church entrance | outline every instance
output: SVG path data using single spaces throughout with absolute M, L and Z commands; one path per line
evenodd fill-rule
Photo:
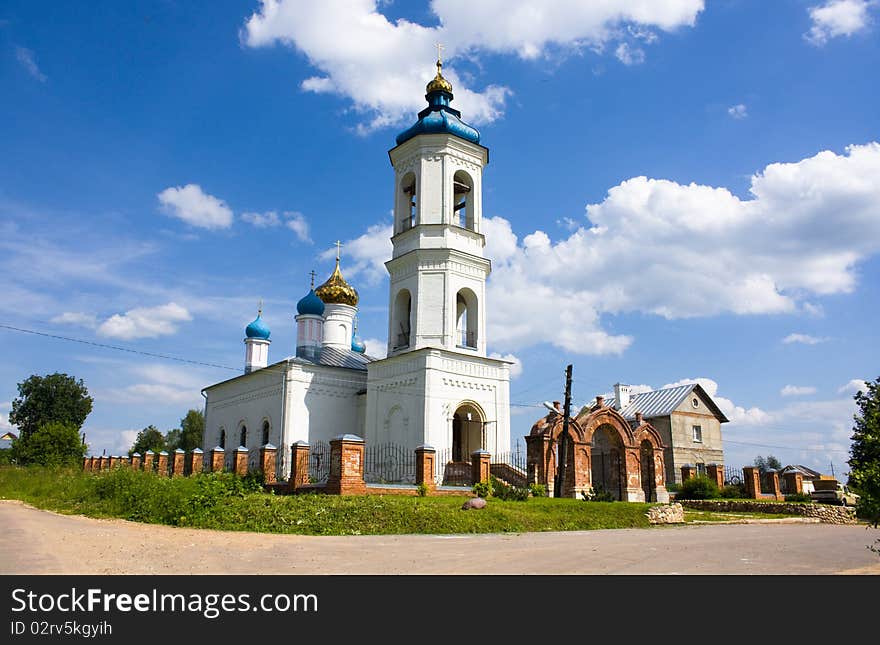
M 615 500 L 624 500 L 623 488 L 625 479 L 623 472 L 624 462 L 624 448 L 618 433 L 615 428 L 608 425 L 602 425 L 594 431 L 592 438 L 592 457 L 591 480 L 594 493 L 610 493 Z
M 483 418 L 481 410 L 475 404 L 463 404 L 458 408 L 453 416 L 452 425 L 452 462 L 469 462 L 471 453 L 485 447 L 485 434 Z

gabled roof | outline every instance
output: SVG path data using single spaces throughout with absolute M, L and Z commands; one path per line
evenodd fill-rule
M 636 394 L 631 397 L 629 405 L 619 411 L 627 420 L 634 419 L 637 412 L 640 412 L 645 419 L 670 415 L 677 408 L 686 397 L 695 391 L 705 402 L 722 423 L 729 421 L 712 399 L 699 384 L 694 383 Z M 618 408 L 615 396 L 604 401 L 606 406 Z
M 780 472 L 782 473 L 789 472 L 796 470 L 799 470 L 803 474 L 805 478 L 810 479 L 816 479 L 821 477 L 821 473 L 802 465 L 798 464 L 786 465 Z
M 17 439 L 17 435 L 10 431 L 8 431 L 0 435 L 0 439 L 5 439 L 10 440 Z

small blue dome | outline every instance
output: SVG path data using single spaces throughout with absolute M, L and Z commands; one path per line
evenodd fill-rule
M 461 120 L 461 112 L 449 106 L 453 97 L 451 85 L 440 74 L 441 65 L 438 60 L 438 71 L 437 76 L 427 87 L 427 93 L 425 97 L 430 105 L 418 114 L 419 120 L 412 126 L 397 136 L 395 141 L 399 145 L 420 134 L 449 133 L 476 144 L 480 142 L 480 134 L 478 130 Z
M 316 315 L 321 316 L 324 314 L 325 306 L 323 301 L 318 297 L 313 289 L 311 289 L 308 294 L 301 299 L 297 304 L 297 312 L 301 315 Z
M 247 326 L 245 331 L 247 338 L 251 338 L 264 340 L 268 340 L 270 335 L 270 330 L 263 320 L 262 321 L 261 312 L 254 321 L 253 321 Z
M 351 346 L 351 350 L 358 353 L 364 354 L 366 350 L 366 346 L 362 339 L 355 333 L 353 336 Z

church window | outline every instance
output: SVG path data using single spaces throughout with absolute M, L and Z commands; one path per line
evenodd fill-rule
M 392 330 L 393 350 L 409 347 L 410 341 L 412 302 L 410 292 L 405 289 L 401 289 L 398 293 L 395 299 L 394 313 Z
M 221 448 L 225 449 L 226 445 L 226 430 L 221 428 L 219 437 L 218 446 Z
M 405 175 L 400 184 L 401 189 L 398 199 L 398 212 L 397 233 L 403 232 L 412 228 L 416 222 L 416 178 L 414 173 L 410 172 Z
M 473 181 L 468 173 L 460 170 L 454 173 L 453 184 L 453 224 L 472 231 L 476 231 L 475 220 L 473 190 Z
M 269 443 L 270 425 L 268 421 L 264 421 L 262 431 L 262 445 L 265 445 Z
M 239 446 L 244 447 L 248 446 L 247 445 L 247 428 L 243 425 L 240 432 L 240 439 Z
M 476 348 L 477 344 L 478 316 L 476 295 L 469 289 L 463 289 L 457 293 L 456 302 L 456 330 L 457 335 L 456 342 L 459 347 L 468 348 Z

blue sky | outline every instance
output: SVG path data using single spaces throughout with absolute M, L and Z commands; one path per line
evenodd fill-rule
M 575 403 L 585 403 L 619 381 L 651 388 L 699 378 L 732 421 L 724 426 L 725 458 L 730 465 L 749 464 L 759 453 L 837 473 L 845 469 L 858 382 L 878 377 L 876 330 L 880 268 L 880 158 L 877 75 L 880 58 L 880 5 L 860 0 L 665 0 L 598 3 L 310 1 L 36 3 L 8 0 L 0 9 L 0 324 L 237 369 L 243 367 L 243 331 L 261 301 L 272 332 L 271 361 L 295 352 L 294 308 L 315 269 L 321 281 L 332 271 L 335 239 L 342 239 L 342 271 L 360 293 L 360 331 L 372 351 L 385 341 L 392 173 L 386 153 L 422 107 L 439 40 L 458 107 L 491 151 L 484 177 L 484 231 L 493 268 L 488 294 L 488 349 L 518 360 L 511 388 L 513 443 L 542 415 L 541 401 L 561 398 L 565 365 L 573 363 Z M 235 372 L 0 328 L 0 428 L 22 379 L 59 370 L 83 379 L 96 400 L 84 429 L 94 452 L 121 452 L 148 423 L 170 430 L 190 407 L 201 407 L 200 388 Z

